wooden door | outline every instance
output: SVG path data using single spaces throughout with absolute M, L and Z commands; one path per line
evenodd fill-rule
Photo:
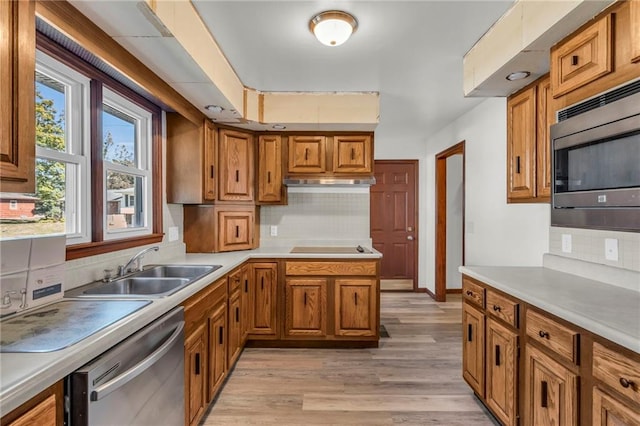
M 57 426 L 57 410 L 56 395 L 52 394 L 43 401 L 9 424 L 9 426 L 30 426 L 34 425 L 41 426 Z
M 370 222 L 371 236 L 374 248 L 382 253 L 380 279 L 408 279 L 413 280 L 415 290 L 417 282 L 416 267 L 418 244 L 417 238 L 418 234 L 417 229 L 418 214 L 416 206 L 417 192 L 417 160 L 377 160 L 375 164 L 375 172 L 376 184 L 370 188 Z
M 488 406 L 505 426 L 513 426 L 517 425 L 516 409 L 518 373 L 517 368 L 517 344 L 518 338 L 517 334 L 491 318 L 487 318 L 486 330 L 486 401 Z
M 251 293 L 249 266 L 244 266 L 241 271 L 241 306 L 242 328 L 242 343 L 246 342 L 249 333 L 251 328 L 251 321 L 253 309 L 252 292 Z
M 230 295 L 228 313 L 228 351 L 227 349 L 228 357 L 228 368 L 231 369 L 239 356 L 242 348 L 241 341 L 241 336 L 242 332 L 240 306 L 241 301 L 239 292 L 237 292 L 231 296 Z
M 282 162 L 282 138 L 278 135 L 261 135 L 258 142 L 259 148 L 258 187 L 258 202 L 263 203 L 278 203 L 282 201 L 283 195 Z
M 526 345 L 525 378 L 525 407 L 526 419 L 525 424 L 544 426 L 565 426 L 578 425 L 578 380 L 576 375 L 560 364 L 531 345 Z
M 217 247 L 217 251 L 221 252 L 237 250 L 244 250 L 253 248 L 254 234 L 256 231 L 254 226 L 255 220 L 255 215 L 253 206 L 249 206 L 245 208 L 241 208 L 220 207 L 217 213 L 217 232 L 218 236 Z M 201 232 L 212 232 L 202 228 Z
M 303 279 L 305 278 L 287 278 L 285 285 L 285 336 L 326 336 L 326 323 L 327 279 L 323 278 Z
M 216 165 L 217 163 L 217 133 L 213 124 L 207 119 L 204 123 L 203 127 L 204 151 L 204 163 L 203 170 L 204 174 L 203 179 L 203 198 L 208 201 L 215 201 L 217 193 Z
M 277 264 L 273 263 L 254 263 L 252 266 L 253 272 L 252 276 L 253 280 L 253 302 L 254 300 L 251 334 L 270 335 L 276 335 L 277 329 L 276 319 L 277 307 L 276 301 L 277 279 Z
M 376 283 L 376 279 L 335 279 L 335 336 L 375 336 L 377 333 L 377 324 L 375 323 L 377 306 Z
M 536 197 L 535 184 L 536 126 L 536 87 L 534 86 L 508 99 L 507 107 L 507 201 L 527 200 Z
M 554 100 L 552 95 L 550 78 L 547 76 L 538 83 L 537 88 L 537 103 L 536 107 L 537 121 L 536 148 L 536 164 L 537 186 L 536 197 L 548 199 L 551 195 L 551 149 L 550 126 L 555 123 L 555 113 L 553 105 Z
M 227 339 L 226 335 L 227 331 L 227 310 L 226 303 L 223 302 L 211 313 L 208 319 L 209 335 L 208 341 L 209 367 L 208 402 L 212 401 L 216 394 L 226 375 L 227 367 Z
M 206 341 L 207 337 L 206 328 L 206 323 L 203 323 L 185 340 L 185 391 L 186 425 L 197 425 L 205 410 L 205 405 L 206 389 L 207 383 L 205 379 L 206 375 L 206 354 L 207 346 Z
M 463 302 L 463 314 L 462 318 L 463 334 L 463 377 L 472 388 L 480 397 L 484 397 L 484 337 L 485 332 L 484 328 L 485 316 L 480 311 Z
M 326 137 L 322 136 L 295 136 L 293 135 L 288 137 L 288 173 L 312 173 L 314 174 L 326 172 Z
M 254 154 L 253 137 L 251 134 L 224 129 L 221 129 L 219 136 L 219 163 L 220 177 L 219 200 L 224 201 L 253 201 L 254 175 Z
M 598 388 L 599 387 L 593 387 L 593 416 L 592 425 L 597 426 L 640 426 L 640 410 L 635 407 L 621 401 Z
M 334 136 L 333 141 L 333 169 L 334 173 L 345 173 L 349 174 L 356 173 L 361 173 L 368 174 L 372 172 L 372 167 L 373 157 L 371 136 L 365 135 L 357 136 Z

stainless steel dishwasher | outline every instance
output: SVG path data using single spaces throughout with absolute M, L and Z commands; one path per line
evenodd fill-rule
M 70 407 L 68 421 L 69 426 L 162 425 L 184 425 L 184 316 L 183 308 L 179 307 L 171 311 L 98 357 L 69 376 L 68 390 Z

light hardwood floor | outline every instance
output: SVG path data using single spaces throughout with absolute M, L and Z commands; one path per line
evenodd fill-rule
M 425 294 L 411 293 L 383 293 L 381 297 L 381 322 L 386 328 L 391 337 L 382 339 L 379 348 L 358 350 L 308 349 L 245 349 L 223 390 L 202 424 L 207 425 L 427 425 L 495 425 L 461 377 L 461 300 L 459 295 L 449 295 L 447 303 L 436 303 Z
M 396 290 L 413 291 L 413 281 L 409 279 L 380 279 L 380 286 L 381 290 L 385 291 L 390 290 Z

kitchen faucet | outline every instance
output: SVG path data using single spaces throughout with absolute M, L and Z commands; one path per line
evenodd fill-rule
M 141 251 L 135 255 L 123 266 L 122 265 L 118 267 L 118 276 L 122 276 L 129 272 L 129 268 L 135 263 L 137 262 L 137 267 L 133 270 L 142 270 L 142 265 L 141 261 L 143 256 L 150 251 L 158 251 L 160 247 L 156 246 L 152 246 L 154 247 L 147 248 Z

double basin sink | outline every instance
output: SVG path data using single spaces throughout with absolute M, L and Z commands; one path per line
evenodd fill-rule
M 168 296 L 189 285 L 207 274 L 219 269 L 222 265 L 155 265 L 144 270 L 132 273 L 109 282 L 98 281 L 66 292 L 64 297 L 75 298 L 81 297 L 120 298 L 161 297 Z

